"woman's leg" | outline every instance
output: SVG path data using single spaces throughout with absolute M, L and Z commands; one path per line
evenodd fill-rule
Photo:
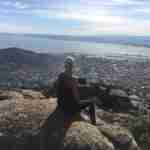
M 61 140 L 62 136 L 61 136 L 63 131 L 64 133 L 65 123 L 72 119 L 67 116 L 58 108 L 56 108 L 56 109 L 47 119 L 44 124 L 41 128 L 40 135 L 40 150 L 46 150 L 47 146 L 50 145 L 52 146 L 53 145 L 57 146 L 58 145 L 57 142 L 59 142 Z

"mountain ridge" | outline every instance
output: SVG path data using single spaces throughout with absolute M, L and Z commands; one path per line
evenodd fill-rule
M 0 61 L 1 65 L 4 64 L 8 64 L 12 63 L 22 65 L 31 65 L 35 66 L 42 65 L 46 65 L 51 62 L 55 59 L 55 56 L 50 54 L 42 53 L 38 53 L 31 51 L 20 48 L 12 47 L 11 47 L 4 49 L 0 49 Z

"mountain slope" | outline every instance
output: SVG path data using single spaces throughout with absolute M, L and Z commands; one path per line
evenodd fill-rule
M 8 87 L 6 86 L 12 87 L 16 87 L 20 86 L 31 87 L 31 88 L 35 86 L 43 83 L 47 85 L 49 80 L 53 77 L 55 76 L 56 68 L 58 69 L 60 65 L 60 57 L 53 55 L 49 54 L 37 53 L 30 51 L 22 49 L 16 48 L 15 47 L 13 48 L 1 49 L 0 52 L 0 87 Z
M 49 57 L 45 54 L 40 54 L 33 52 L 22 49 L 16 48 L 6 48 L 8 49 L 4 49 L 0 50 L 0 64 L 8 64 L 12 63 L 18 65 L 35 65 L 33 66 L 39 65 L 43 65 L 48 63 Z

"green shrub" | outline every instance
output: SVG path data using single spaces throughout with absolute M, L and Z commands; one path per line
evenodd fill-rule
M 140 115 L 134 119 L 130 124 L 130 127 L 129 127 L 132 133 L 135 138 L 135 139 L 140 146 L 141 146 L 143 150 L 149 150 L 150 148 L 150 115 Z

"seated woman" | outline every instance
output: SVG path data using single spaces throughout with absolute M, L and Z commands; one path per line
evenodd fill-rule
M 56 140 L 51 140 L 51 144 L 47 141 L 49 136 L 52 136 L 54 132 L 55 133 L 58 133 L 57 140 L 60 139 L 61 141 L 61 136 L 62 138 L 64 134 L 61 135 L 62 131 L 64 131 L 64 128 L 67 130 L 73 117 L 80 112 L 81 108 L 79 102 L 79 97 L 78 84 L 77 79 L 76 79 L 72 76 L 74 64 L 74 58 L 69 56 L 69 57 L 66 58 L 64 64 L 65 69 L 64 72 L 60 73 L 56 82 L 56 88 L 58 101 L 58 105 L 55 111 L 49 116 L 44 124 L 41 129 L 40 136 L 40 150 L 45 150 L 48 145 L 48 143 L 52 146 L 52 145 L 56 145 L 53 147 L 55 147 L 60 144 L 55 143 Z
M 74 115 L 80 111 L 80 107 L 79 100 L 80 98 L 78 88 L 78 82 L 76 78 L 72 76 L 73 72 L 74 62 L 74 58 L 69 56 L 70 57 L 67 57 L 64 63 L 65 71 L 61 73 L 58 77 L 56 88 L 57 90 L 58 106 L 66 116 Z

